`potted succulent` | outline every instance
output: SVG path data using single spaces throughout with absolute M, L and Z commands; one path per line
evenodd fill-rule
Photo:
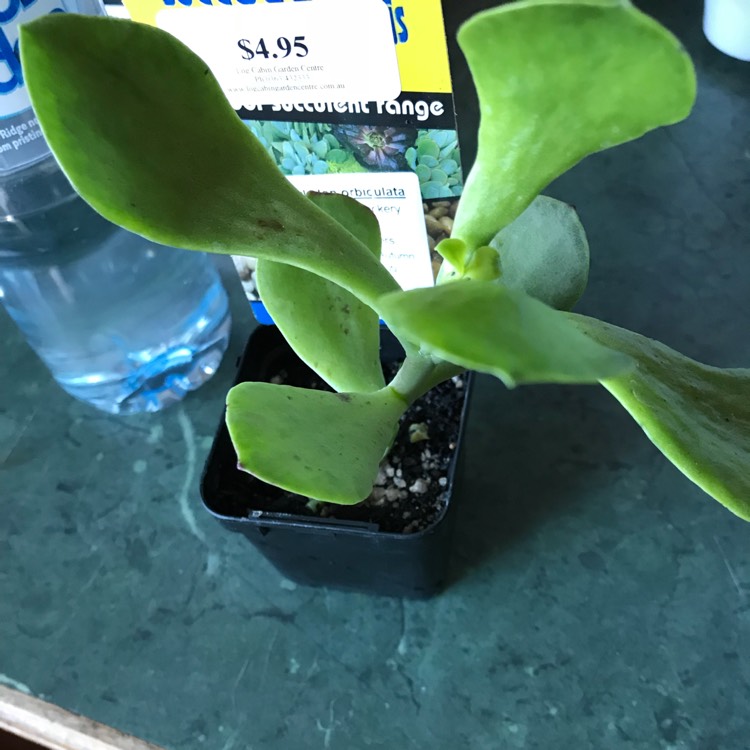
M 208 456 L 201 479 L 201 494 L 206 508 L 227 528 L 244 534 L 287 577 L 299 583 L 360 590 L 387 595 L 428 596 L 442 589 L 446 579 L 451 539 L 459 497 L 454 497 L 454 488 L 461 484 L 464 454 L 461 447 L 472 378 L 461 375 L 440 384 L 406 410 L 365 502 L 352 505 L 339 505 L 322 502 L 272 486 L 237 468 L 237 455 L 226 423 L 222 420 Z M 322 379 L 293 353 L 276 326 L 260 326 L 251 334 L 235 380 L 237 384 L 283 380 L 286 385 L 309 388 L 321 387 Z M 403 360 L 403 349 L 387 329 L 381 329 L 381 358 L 388 380 Z M 319 438 L 314 426 L 305 425 L 308 440 L 315 441 Z
M 636 138 L 651 129 L 686 118 L 696 95 L 691 60 L 672 35 L 625 0 L 526 0 L 477 14 L 460 29 L 458 41 L 467 58 L 480 97 L 479 151 L 454 220 L 452 237 L 436 246 L 444 261 L 435 287 L 403 292 L 379 260 L 380 239 L 376 220 L 364 207 L 342 196 L 297 193 L 231 108 L 205 64 L 174 38 L 156 29 L 124 21 L 59 14 L 38 20 L 21 29 L 21 54 L 32 100 L 50 146 L 79 194 L 107 218 L 154 241 L 189 249 L 256 256 L 260 294 L 288 344 L 334 390 L 327 392 L 265 382 L 243 382 L 228 392 L 226 422 L 241 469 L 271 484 L 327 504 L 353 505 L 368 497 L 403 413 L 433 387 L 469 369 L 494 375 L 510 388 L 526 383 L 601 383 L 633 416 L 663 453 L 700 487 L 739 516 L 750 520 L 750 370 L 721 370 L 695 362 L 651 339 L 569 311 L 586 288 L 589 255 L 585 234 L 572 207 L 538 194 L 549 182 L 589 154 Z M 403 364 L 386 383 L 379 361 L 378 320 L 382 318 L 404 347 Z M 261 530 L 271 536 L 276 523 L 266 523 Z

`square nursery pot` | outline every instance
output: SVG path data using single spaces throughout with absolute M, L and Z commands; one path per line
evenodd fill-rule
M 201 480 L 201 494 L 207 510 L 228 529 L 244 534 L 284 576 L 303 585 L 333 587 L 391 596 L 428 597 L 440 591 L 445 585 L 455 510 L 454 487 L 460 484 L 463 431 L 471 380 L 471 374 L 450 381 L 419 400 L 404 416 L 395 445 L 379 477 L 376 501 L 354 506 L 309 503 L 309 499 L 287 493 L 237 469 L 237 459 L 223 417 L 206 463 Z M 298 359 L 275 327 L 260 326 L 252 333 L 239 366 L 236 382 L 269 381 L 308 387 L 321 386 L 320 378 Z M 404 356 L 399 342 L 385 329 L 381 337 L 381 359 L 386 369 Z M 451 405 L 437 408 L 445 414 L 445 426 L 440 426 L 434 405 L 424 400 L 441 397 L 446 392 Z M 426 428 L 430 438 L 411 443 L 408 423 L 417 434 Z M 422 463 L 426 463 L 433 476 L 422 480 Z M 446 456 L 434 451 L 439 442 L 447 444 Z M 401 457 L 400 450 L 403 445 L 410 454 Z M 402 507 L 393 504 L 404 499 Z

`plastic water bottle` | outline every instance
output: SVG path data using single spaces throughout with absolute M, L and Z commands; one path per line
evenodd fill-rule
M 111 413 L 156 411 L 201 385 L 216 371 L 228 343 L 230 319 L 226 294 L 213 264 L 204 254 L 157 246 L 106 221 L 77 196 L 49 152 L 29 104 L 18 59 L 18 25 L 46 13 L 59 11 L 100 12 L 97 4 L 82 0 L 4 0 L 8 7 L 0 12 L 0 299 L 10 315 L 60 385 L 73 396 Z

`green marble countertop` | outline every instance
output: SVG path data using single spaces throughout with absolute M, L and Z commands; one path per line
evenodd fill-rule
M 235 330 L 230 352 L 216 378 L 182 404 L 157 415 L 114 419 L 73 401 L 58 389 L 4 314 L 0 315 L 0 508 L 0 681 L 173 750 L 273 750 L 393 748 L 606 748 L 610 750 L 747 750 L 750 695 L 750 529 L 701 493 L 659 455 L 621 408 L 600 388 L 525 387 L 510 393 L 490 378 L 479 378 L 467 436 L 468 458 L 449 589 L 434 601 L 416 602 L 301 588 L 282 578 L 243 538 L 226 532 L 201 509 L 197 481 L 232 375 L 232 363 L 251 324 L 237 283 L 232 284 Z M 750 365 L 750 65 L 723 57 L 701 37 L 699 2 L 675 3 L 644 3 L 679 34 L 697 61 L 700 89 L 698 104 L 690 121 L 589 159 L 547 191 L 578 206 L 594 255 L 591 285 L 579 309 L 656 337 L 701 360 L 728 366 Z M 461 1 L 446 10 L 452 26 L 474 6 Z M 465 71 L 458 70 L 456 89 L 465 96 Z M 472 104 L 461 101 L 465 124 L 472 119 Z

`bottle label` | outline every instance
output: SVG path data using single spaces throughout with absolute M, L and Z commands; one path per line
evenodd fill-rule
M 49 151 L 31 107 L 21 68 L 18 44 L 19 25 L 53 12 L 64 12 L 62 0 L 0 0 L 0 172 L 10 171 L 31 163 L 46 155 Z

